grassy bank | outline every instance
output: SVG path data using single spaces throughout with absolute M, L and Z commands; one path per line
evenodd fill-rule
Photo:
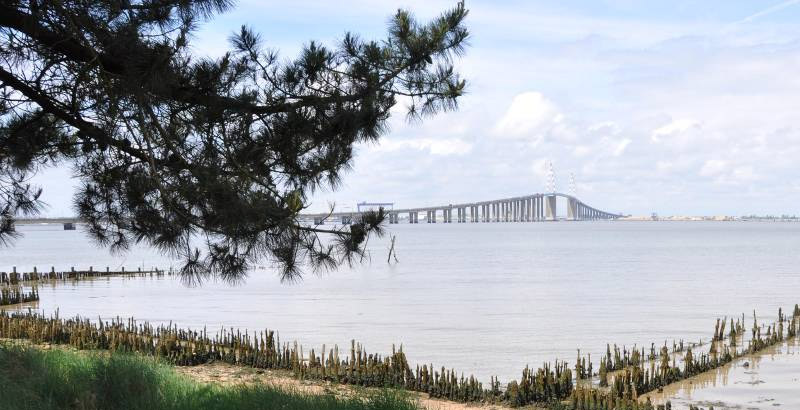
M 386 389 L 344 399 L 331 395 L 311 395 L 288 391 L 265 385 L 255 385 L 228 387 L 198 383 L 178 374 L 168 366 L 141 355 L 116 353 L 112 354 L 80 353 L 58 350 L 45 350 L 9 344 L 0 344 L 0 410 L 78 409 L 82 410 L 119 409 L 175 410 L 203 409 L 224 410 L 242 409 L 395 410 L 414 410 L 418 408 L 416 402 L 403 393 Z

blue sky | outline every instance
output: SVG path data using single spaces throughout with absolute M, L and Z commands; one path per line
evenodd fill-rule
M 800 181 L 797 177 L 800 140 L 800 1 L 568 1 L 467 1 L 472 36 L 467 54 L 457 65 L 470 84 L 459 110 L 414 124 L 406 123 L 401 111 L 391 120 L 391 131 L 377 144 L 359 146 L 352 169 L 337 192 L 323 191 L 314 195 L 313 209 L 324 209 L 332 201 L 341 209 L 362 201 L 389 201 L 403 207 L 488 199 L 540 192 L 546 187 L 546 161 L 553 161 L 559 191 L 567 191 L 569 173 L 575 173 L 578 196 L 590 204 L 607 210 L 636 214 L 703 214 L 800 213 Z M 382 39 L 387 19 L 398 7 L 410 9 L 423 21 L 454 5 L 455 1 L 304 1 L 284 2 L 240 0 L 235 9 L 201 26 L 193 42 L 197 55 L 215 56 L 227 50 L 226 38 L 243 23 L 261 33 L 267 44 L 289 59 L 306 41 L 315 40 L 334 46 L 347 30 L 375 39 Z M 35 179 L 43 185 L 51 216 L 72 214 L 69 198 L 73 184 L 66 169 L 50 169 Z

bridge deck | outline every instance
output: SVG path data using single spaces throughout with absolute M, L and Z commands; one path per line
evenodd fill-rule
M 537 193 L 535 194 L 483 201 L 411 208 L 391 209 L 386 211 L 390 214 L 390 223 L 397 223 L 397 215 L 404 214 L 433 213 L 431 220 L 435 221 L 437 212 L 443 213 L 443 222 L 450 222 L 452 218 L 452 209 L 457 210 L 459 222 L 466 222 L 468 209 L 470 218 L 473 222 L 504 221 L 524 221 L 549 219 L 553 221 L 556 217 L 556 197 L 567 198 L 568 206 L 568 219 L 578 220 L 591 219 L 616 219 L 624 215 L 606 212 L 587 205 L 575 197 L 567 194 L 559 193 Z M 81 223 L 80 218 L 33 218 L 14 221 L 17 225 L 34 224 L 58 224 Z M 350 218 L 361 215 L 363 211 L 350 211 L 348 212 L 317 213 L 301 214 L 300 218 L 315 219 L 321 219 Z

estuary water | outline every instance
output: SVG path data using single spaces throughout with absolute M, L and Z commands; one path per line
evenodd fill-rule
M 224 326 L 251 330 L 275 329 L 283 340 L 296 340 L 307 348 L 333 345 L 348 346 L 352 338 L 364 344 L 369 352 L 390 353 L 393 344 L 402 344 L 410 362 L 447 366 L 487 381 L 493 375 L 505 381 L 518 377 L 526 363 L 535 367 L 558 358 L 573 362 L 578 348 L 598 359 L 608 343 L 630 346 L 676 340 L 695 341 L 710 339 L 716 318 L 747 315 L 749 325 L 754 308 L 762 321 L 773 321 L 780 306 L 789 311 L 800 299 L 800 223 L 753 222 L 588 222 L 390 225 L 389 232 L 396 237 L 397 263 L 387 264 L 388 237 L 369 240 L 369 258 L 360 265 L 319 276 L 309 275 L 298 283 L 284 284 L 268 265 L 252 272 L 246 283 L 237 286 L 211 282 L 199 287 L 187 287 L 175 278 L 111 278 L 41 286 L 38 309 L 49 315 L 58 309 L 62 317 L 80 315 L 92 318 L 132 317 L 156 323 L 176 323 L 181 327 L 217 329 Z M 24 236 L 10 248 L 0 249 L 0 271 L 43 269 L 100 269 L 168 267 L 176 263 L 143 247 L 121 256 L 93 246 L 82 231 L 63 231 L 60 225 L 22 226 L 17 227 Z

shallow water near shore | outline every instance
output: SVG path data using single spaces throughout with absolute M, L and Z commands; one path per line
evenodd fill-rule
M 688 409 L 690 404 L 706 407 L 713 406 L 716 410 L 739 409 L 800 409 L 800 339 L 794 338 L 754 355 L 745 356 L 719 368 L 668 386 L 661 393 L 653 392 L 645 396 L 649 396 L 654 404 L 662 404 L 670 399 L 674 409 Z
M 318 277 L 310 274 L 300 283 L 282 284 L 274 271 L 264 268 L 253 271 L 245 284 L 237 286 L 212 282 L 190 289 L 174 278 L 113 278 L 40 286 L 39 310 L 49 314 L 59 310 L 61 317 L 79 315 L 91 318 L 131 317 L 156 323 L 175 323 L 182 327 L 218 329 L 222 326 L 252 330 L 277 329 L 283 340 L 296 340 L 308 348 L 319 348 L 321 344 L 347 346 L 352 338 L 363 343 L 370 352 L 385 353 L 402 343 L 411 363 L 430 363 L 474 374 L 486 382 L 492 374 L 505 381 L 518 377 L 525 364 L 536 365 L 559 358 L 573 362 L 578 349 L 593 356 L 596 365 L 607 343 L 647 346 L 673 340 L 708 341 L 717 317 L 746 317 L 748 326 L 755 308 L 761 321 L 774 321 L 779 307 L 789 310 L 800 301 L 800 255 L 796 251 L 800 223 L 670 222 L 561 222 L 551 223 L 451 224 L 392 225 L 399 263 L 387 264 L 388 238 L 370 240 L 370 260 L 352 269 L 344 269 Z M 59 225 L 18 227 L 25 236 L 13 247 L 0 250 L 0 270 L 51 269 L 84 269 L 168 267 L 176 263 L 147 249 L 138 249 L 117 257 L 93 246 L 81 231 L 63 231 Z

